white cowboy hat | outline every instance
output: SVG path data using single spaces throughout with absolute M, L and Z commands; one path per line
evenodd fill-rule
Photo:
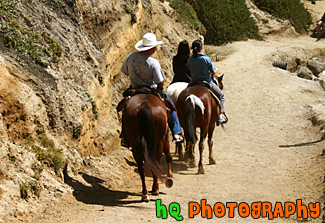
M 136 43 L 135 48 L 140 51 L 145 51 L 157 46 L 158 45 L 163 44 L 163 41 L 157 41 L 156 36 L 155 34 L 151 33 L 146 33 L 143 37 L 143 39 Z

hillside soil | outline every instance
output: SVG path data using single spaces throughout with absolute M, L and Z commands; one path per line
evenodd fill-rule
M 239 42 L 220 47 L 207 46 L 208 50 L 218 53 L 223 59 L 214 63 L 224 75 L 224 92 L 226 96 L 226 110 L 229 120 L 223 131 L 221 127 L 216 128 L 214 135 L 214 155 L 217 165 L 208 165 L 207 144 L 204 159 L 205 175 L 197 175 L 197 168 L 189 168 L 186 163 L 178 161 L 176 155 L 173 162 L 174 186 L 169 189 L 161 184 L 160 196 L 151 196 L 151 203 L 141 203 L 141 182 L 129 149 L 121 148 L 109 156 L 87 159 L 85 172 L 79 173 L 80 179 L 65 175 L 65 182 L 72 187 L 71 192 L 59 198 L 58 202 L 51 203 L 43 210 L 26 215 L 18 214 L 7 222 L 40 222 L 45 223 L 68 222 L 94 222 L 98 223 L 117 222 L 177 222 L 170 216 L 165 220 L 156 218 L 155 199 L 161 199 L 166 206 L 175 201 L 181 206 L 181 214 L 186 222 L 204 222 L 209 220 L 198 215 L 192 220 L 188 215 L 188 203 L 193 201 L 200 203 L 201 199 L 207 199 L 207 203 L 213 206 L 217 202 L 245 202 L 249 204 L 255 201 L 282 202 L 302 200 L 304 204 L 320 202 L 323 209 L 324 179 L 324 171 L 325 163 L 322 154 L 325 147 L 325 141 L 321 140 L 323 133 L 318 125 L 313 125 L 311 120 L 315 120 L 314 106 L 324 106 L 325 91 L 321 89 L 319 82 L 300 79 L 288 71 L 273 67 L 272 62 L 281 58 L 303 57 L 307 55 L 316 56 L 325 40 L 316 41 L 308 36 L 298 37 L 277 37 L 273 36 L 263 41 L 255 41 Z M 252 222 L 252 217 L 240 218 L 237 211 L 234 219 L 214 217 L 213 222 Z M 293 214 L 290 219 L 278 218 L 275 222 L 300 222 L 305 221 Z M 308 218 L 308 222 L 322 222 L 323 210 L 317 219 Z M 148 189 L 151 188 L 151 178 L 147 177 Z M 257 222 L 267 222 L 268 218 L 259 218 Z M 171 150 L 173 153 L 175 148 L 172 143 Z

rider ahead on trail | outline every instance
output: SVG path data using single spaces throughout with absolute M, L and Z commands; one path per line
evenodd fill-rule
M 191 80 L 191 74 L 187 67 L 187 62 L 190 55 L 190 49 L 189 44 L 187 40 L 184 40 L 179 43 L 178 48 L 177 54 L 174 56 L 172 61 L 174 76 L 172 81 L 171 84 L 178 82 L 184 82 L 189 83 Z
M 150 33 L 146 33 L 143 37 L 143 39 L 138 42 L 134 47 L 140 52 L 134 52 L 129 55 L 123 64 L 121 68 L 122 72 L 130 77 L 131 87 L 135 89 L 143 87 L 153 88 L 157 88 L 163 91 L 165 76 L 159 63 L 158 60 L 151 57 L 156 51 L 156 46 L 164 43 L 161 41 L 157 41 L 155 34 Z M 173 137 L 176 142 L 183 141 L 182 134 L 182 130 L 175 110 L 171 114 L 168 124 L 172 132 Z M 123 133 L 121 137 L 124 137 Z M 122 139 L 122 141 L 126 139 Z
M 323 32 L 325 29 L 324 30 L 325 26 L 325 13 L 324 13 L 321 18 L 317 23 L 316 31 L 319 32 L 320 28 L 322 27 Z
M 225 99 L 224 94 L 220 88 L 212 81 L 212 77 L 216 74 L 217 70 L 212 63 L 211 59 L 207 56 L 202 54 L 201 52 L 203 47 L 201 41 L 199 40 L 195 40 L 192 44 L 193 55 L 190 57 L 187 63 L 187 66 L 191 73 L 192 77 L 191 83 L 202 82 L 202 81 L 207 82 L 210 86 L 210 90 L 217 96 L 220 101 L 220 107 L 221 113 L 219 117 L 219 123 L 222 124 L 227 122 L 227 119 L 224 114 L 225 110 Z

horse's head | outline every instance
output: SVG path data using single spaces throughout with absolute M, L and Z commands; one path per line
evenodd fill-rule
M 213 80 L 216 85 L 222 90 L 223 89 L 223 85 L 222 81 L 224 74 L 219 77 L 217 76 L 214 76 Z

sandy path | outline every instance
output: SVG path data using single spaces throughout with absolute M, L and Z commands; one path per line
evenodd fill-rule
M 272 67 L 272 61 L 279 51 L 291 51 L 298 47 L 304 47 L 310 49 L 319 47 L 313 38 L 302 37 L 294 39 L 277 39 L 260 42 L 256 41 L 240 42 L 221 47 L 214 48 L 222 52 L 231 53 L 224 60 L 214 63 L 224 75 L 226 102 L 226 111 L 230 121 L 226 126 L 226 132 L 217 127 L 214 136 L 214 153 L 217 165 L 208 165 L 207 153 L 205 153 L 205 175 L 197 175 L 197 169 L 188 169 L 184 163 L 180 162 L 175 158 L 174 167 L 175 184 L 170 190 L 161 184 L 161 195 L 152 199 L 162 199 L 163 204 L 168 205 L 173 202 L 177 202 L 181 208 L 181 214 L 184 218 L 183 222 L 252 222 L 251 218 L 240 218 L 237 211 L 234 219 L 220 218 L 215 217 L 211 220 L 203 219 L 198 215 L 193 219 L 189 219 L 188 212 L 188 203 L 192 201 L 199 202 L 203 199 L 207 199 L 207 203 L 213 206 L 217 202 L 245 202 L 249 204 L 255 201 L 284 202 L 289 201 L 294 202 L 298 199 L 302 199 L 304 204 L 311 202 L 323 202 L 322 198 L 324 189 L 324 160 L 320 155 L 325 147 L 325 141 L 313 143 L 320 139 L 321 135 L 308 119 L 308 105 L 324 102 L 325 94 L 316 82 L 303 80 L 293 76 L 289 72 Z M 84 186 L 80 185 L 74 193 L 63 197 L 60 203 L 49 205 L 45 212 L 37 216 L 29 216 L 19 222 L 73 222 L 77 223 L 84 222 L 100 223 L 115 222 L 177 222 L 170 216 L 165 220 L 156 218 L 155 200 L 149 203 L 139 203 L 141 187 L 139 178 L 137 174 L 128 172 L 131 180 L 117 186 L 105 187 L 97 185 Z M 279 218 L 275 222 L 297 221 L 295 214 L 290 220 Z M 91 176 L 106 180 L 100 172 Z M 267 218 L 260 218 L 255 222 L 267 222 Z M 309 222 L 321 222 L 321 217 Z M 131 154 L 126 150 L 121 150 L 125 154 Z M 301 143 L 310 143 L 306 145 Z

